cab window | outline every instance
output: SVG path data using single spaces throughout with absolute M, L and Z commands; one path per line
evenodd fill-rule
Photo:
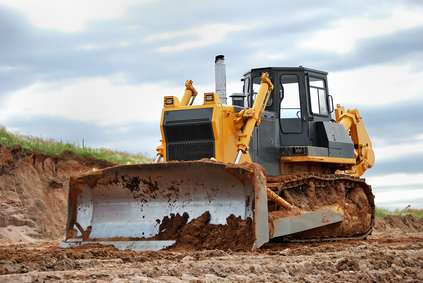
M 311 110 L 313 114 L 324 115 L 328 115 L 328 110 L 327 99 L 325 82 L 323 79 L 311 77 L 309 78 L 309 82 L 310 90 L 309 88 L 310 98 Z
M 299 90 L 299 86 L 298 77 L 295 75 L 282 75 L 281 77 L 282 93 L 280 109 L 280 116 L 282 119 L 287 118 L 301 118 L 300 99 Z
M 262 82 L 261 77 L 254 77 L 253 80 L 253 105 L 256 98 L 256 97 L 259 91 L 261 83 Z M 273 93 L 272 91 L 268 100 L 266 107 L 272 106 L 273 102 L 273 97 L 272 99 Z M 273 80 L 271 76 L 269 76 L 269 78 L 272 82 L 273 84 Z

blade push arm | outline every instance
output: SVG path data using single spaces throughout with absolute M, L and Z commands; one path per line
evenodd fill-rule
M 252 108 L 248 108 L 242 112 L 242 119 L 246 122 L 242 134 L 239 135 L 239 140 L 237 143 L 237 149 L 238 153 L 234 164 L 238 164 L 242 154 L 248 152 L 249 144 L 252 137 L 253 128 L 259 125 L 261 121 L 260 116 L 263 112 L 269 98 L 270 94 L 273 89 L 273 85 L 269 78 L 269 73 L 263 73 L 261 77 L 262 82 L 261 83 L 260 88 L 253 106 Z
M 193 85 L 192 86 L 193 82 L 192 80 L 187 80 L 185 84 L 186 88 L 185 92 L 181 101 L 181 106 L 185 106 L 192 105 L 193 101 L 194 103 L 195 98 L 198 93 L 195 89 Z M 189 101 L 191 100 L 191 102 L 189 105 Z M 192 97 L 192 101 L 191 99 Z

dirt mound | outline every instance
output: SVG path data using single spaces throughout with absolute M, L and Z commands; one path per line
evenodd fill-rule
M 387 215 L 384 217 L 376 217 L 375 221 L 374 232 L 382 232 L 396 230 L 401 230 L 405 232 L 423 232 L 423 218 L 416 219 L 413 215 L 409 214 L 404 216 L 394 215 Z
M 57 239 L 64 235 L 67 216 L 68 188 L 69 177 L 89 171 L 94 168 L 99 169 L 115 165 L 105 160 L 97 160 L 92 157 L 81 157 L 70 151 L 65 151 L 56 155 L 49 155 L 24 149 L 19 146 L 10 147 L 0 144 L 0 242 L 17 241 L 33 242 L 42 239 Z
M 216 249 L 238 251 L 251 251 L 254 243 L 254 239 L 251 217 L 246 220 L 242 220 L 241 217 L 236 217 L 232 214 L 226 219 L 227 223 L 226 225 L 219 225 L 207 224 L 210 219 L 210 212 L 205 212 L 205 213 L 182 227 L 177 235 L 177 239 L 175 244 L 169 247 L 169 250 L 176 251 L 205 250 L 212 250 Z
M 173 214 L 169 217 L 165 217 L 161 222 L 159 229 L 159 233 L 148 240 L 176 240 L 176 243 L 166 249 L 170 251 L 185 251 L 208 250 L 213 250 L 217 249 L 227 251 L 227 250 L 236 251 L 251 251 L 254 243 L 254 235 L 252 227 L 252 221 L 250 217 L 246 220 L 242 220 L 240 216 L 236 218 L 232 213 L 226 220 L 226 225 L 219 225 L 209 224 L 211 214 L 207 211 L 200 216 L 188 222 L 189 215 L 185 212 L 182 216 L 178 214 Z

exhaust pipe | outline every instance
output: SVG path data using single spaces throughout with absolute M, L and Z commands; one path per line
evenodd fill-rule
M 226 67 L 224 63 L 224 55 L 219 55 L 215 57 L 215 89 L 216 94 L 218 94 L 222 104 L 227 104 L 226 89 Z

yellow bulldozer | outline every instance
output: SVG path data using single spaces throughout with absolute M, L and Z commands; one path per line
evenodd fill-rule
M 203 102 L 193 105 L 198 93 L 189 79 L 186 83 L 186 89 L 181 100 L 174 96 L 165 96 L 161 118 L 161 143 L 157 148 L 156 163 L 121 165 L 91 172 L 70 179 L 67 230 L 67 236 L 61 247 L 93 243 L 114 244 L 118 249 L 145 250 L 160 250 L 190 239 L 188 230 L 194 227 L 197 231 L 194 238 L 198 248 L 220 248 L 206 241 L 229 242 L 245 246 L 249 250 L 254 250 L 271 241 L 311 242 L 365 238 L 371 233 L 374 223 L 375 205 L 371 188 L 360 176 L 375 163 L 372 145 L 358 110 L 347 110 L 339 104 L 335 107 L 328 89 L 327 73 L 303 67 L 271 67 L 251 69 L 242 78 L 244 92 L 231 95 L 232 105 L 226 105 L 226 74 L 223 54 L 215 59 L 216 92 L 204 93 Z M 210 236 L 202 238 L 202 232 Z

